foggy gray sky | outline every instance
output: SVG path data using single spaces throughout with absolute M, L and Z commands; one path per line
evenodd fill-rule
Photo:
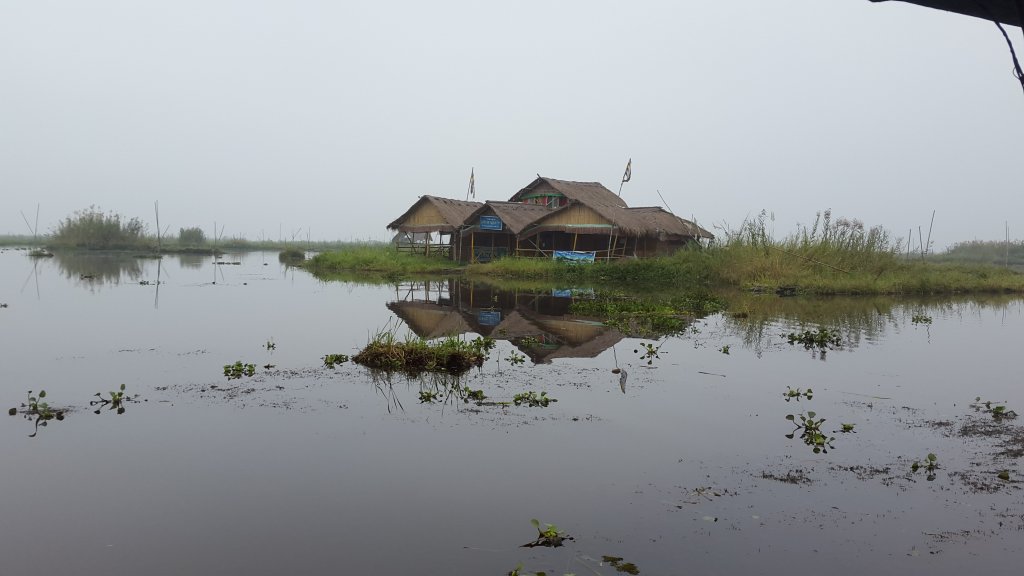
M 45 232 L 74 210 L 94 205 L 153 223 L 153 201 L 159 200 L 163 227 L 225 225 L 225 236 L 311 235 L 314 239 L 386 239 L 384 227 L 423 194 L 464 198 L 471 166 L 476 170 L 477 199 L 505 200 L 539 174 L 558 178 L 601 182 L 616 191 L 628 157 L 633 158 L 633 178 L 622 193 L 630 206 L 659 205 L 658 189 L 676 213 L 705 225 L 736 224 L 764 208 L 774 213 L 780 237 L 824 209 L 905 235 L 937 213 L 933 237 L 938 248 L 962 239 L 1002 239 L 1005 219 L 1013 237 L 1024 237 L 1022 158 L 1024 100 L 1004 41 L 993 24 L 898 2 L 875 4 L 865 0 L 596 1 L 286 1 L 0 0 L 0 233 L 26 233 L 20 210 L 32 219 L 38 202 Z M 1020 28 L 1008 27 L 1020 51 L 1024 46 Z

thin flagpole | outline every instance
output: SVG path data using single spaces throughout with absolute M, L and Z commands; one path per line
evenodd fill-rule
M 620 182 L 620 186 L 617 195 L 621 197 L 622 186 L 623 188 L 624 183 L 630 181 L 631 177 L 631 158 L 627 161 L 627 165 L 621 181 Z

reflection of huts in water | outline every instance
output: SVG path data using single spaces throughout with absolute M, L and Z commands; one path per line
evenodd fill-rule
M 417 336 L 427 339 L 432 339 L 461 334 L 470 332 L 471 328 L 466 322 L 461 311 L 457 308 L 437 304 L 429 302 L 392 302 L 387 304 L 388 309 L 395 313 Z
M 517 291 L 502 291 L 487 285 L 453 281 L 450 287 L 450 295 L 440 296 L 434 301 L 409 299 L 387 303 L 387 307 L 406 323 L 416 336 L 431 339 L 468 333 L 475 333 L 510 342 L 536 363 L 546 363 L 555 358 L 593 357 L 622 339 L 622 334 L 593 320 L 567 315 L 572 299 L 554 296 L 549 292 Z
M 566 181 L 538 176 L 533 182 L 513 195 L 508 202 L 489 201 L 485 203 L 463 201 L 424 196 L 388 227 L 399 232 L 447 234 L 448 240 L 436 239 L 413 251 L 425 253 L 441 252 L 460 262 L 482 262 L 508 255 L 584 259 L 608 259 L 626 257 L 645 257 L 667 254 L 692 243 L 714 238 L 710 232 L 659 207 L 629 208 L 623 200 L 599 183 Z
M 520 340 L 515 344 L 535 363 L 548 363 L 557 358 L 594 358 L 623 339 L 623 334 L 598 322 L 575 317 L 560 317 L 537 314 L 524 311 L 524 315 L 538 328 L 543 336 L 538 342 Z

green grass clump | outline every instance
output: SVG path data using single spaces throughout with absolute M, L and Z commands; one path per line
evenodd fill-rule
M 901 252 L 902 241 L 894 239 L 880 227 L 867 228 L 859 220 L 833 219 L 829 210 L 819 214 L 812 226 L 799 226 L 795 232 L 778 241 L 768 233 L 767 215 L 764 211 L 756 218 L 745 222 L 738 231 L 726 232 L 722 243 L 706 251 L 710 281 L 717 286 L 775 289 L 786 287 L 801 294 L 934 294 L 1024 292 L 1024 275 L 991 266 L 946 264 L 908 256 Z
M 382 275 L 396 279 L 448 272 L 458 266 L 455 262 L 439 257 L 427 257 L 397 251 L 391 244 L 354 244 L 337 250 L 318 254 L 305 263 L 304 267 L 318 277 L 329 277 L 333 274 L 354 271 Z
M 305 251 L 297 248 L 287 248 L 279 252 L 278 257 L 278 261 L 289 265 L 299 265 L 306 259 Z
M 454 335 L 440 340 L 432 341 L 409 335 L 403 340 L 398 339 L 393 330 L 382 330 L 372 337 L 364 349 L 350 359 L 354 362 L 371 368 L 391 371 L 396 370 L 411 374 L 418 374 L 424 372 L 445 372 L 456 374 L 464 372 L 475 366 L 480 367 L 488 357 L 488 352 L 495 346 L 494 341 L 488 338 L 477 338 L 471 341 L 463 340 Z
M 49 244 L 56 247 L 99 249 L 136 249 L 149 247 L 145 224 L 138 218 L 127 219 L 113 212 L 105 213 L 95 206 L 78 211 L 61 221 L 50 237 Z
M 587 283 L 601 285 L 641 285 L 655 287 L 672 287 L 706 285 L 710 278 L 707 258 L 703 251 L 695 248 L 682 250 L 670 256 L 642 259 L 624 259 L 609 261 L 600 261 L 588 264 L 558 261 L 553 259 L 518 257 L 502 258 L 489 263 L 467 265 L 464 271 L 468 277 L 478 276 L 557 281 L 561 283 Z

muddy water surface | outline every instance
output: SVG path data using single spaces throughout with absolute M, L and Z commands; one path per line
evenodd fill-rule
M 23 250 L 0 251 L 0 363 L 0 398 L 8 409 L 42 388 L 67 417 L 39 428 L 21 414 L 1 420 L 0 574 L 506 574 L 521 563 L 524 572 L 622 574 L 602 556 L 622 557 L 643 574 L 789 574 L 798 568 L 840 574 L 1015 574 L 1024 557 L 1023 420 L 999 419 L 971 406 L 976 397 L 1024 410 L 1018 365 L 1024 339 L 1021 301 L 1011 298 L 939 300 L 807 299 L 729 295 L 730 312 L 696 320 L 677 335 L 642 340 L 570 313 L 573 300 L 594 297 L 588 287 L 503 291 L 493 287 L 452 281 L 399 285 L 328 284 L 278 263 L 276 254 L 251 253 L 212 258 L 168 256 L 159 261 L 97 254 L 31 261 Z M 442 394 L 451 383 L 429 378 L 381 377 L 350 363 L 327 369 L 320 359 L 327 353 L 353 354 L 379 329 L 428 337 L 488 335 L 498 340 L 489 360 L 459 383 L 487 394 L 483 406 Z M 787 419 L 814 411 L 833 447 L 816 455 Z M 823 351 L 788 344 L 784 334 L 821 327 L 839 332 L 842 345 Z M 530 519 L 551 523 L 575 538 L 559 548 L 520 548 L 537 536 Z M 132 398 L 121 415 L 89 403 L 123 383 Z M 504 405 L 527 390 L 558 399 L 546 407 Z M 257 365 L 256 375 L 228 381 L 222 367 L 236 360 Z M 814 390 L 812 398 L 783 400 L 788 387 Z M 420 391 L 442 391 L 440 402 L 420 403 Z M 934 452 L 937 470 L 911 469 Z

